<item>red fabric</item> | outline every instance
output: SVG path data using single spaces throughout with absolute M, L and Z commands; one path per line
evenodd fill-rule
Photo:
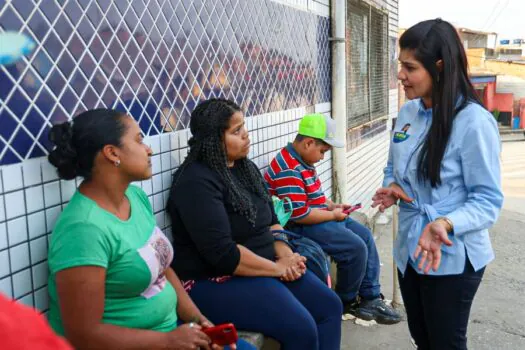
M 54 333 L 48 324 L 45 318 L 35 310 L 31 308 L 8 299 L 0 294 L 0 349 L 5 350 L 74 350 L 65 340 Z

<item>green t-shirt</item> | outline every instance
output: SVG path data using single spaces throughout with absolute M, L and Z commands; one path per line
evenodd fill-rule
M 77 191 L 61 215 L 53 231 L 49 251 L 49 285 L 50 303 L 49 320 L 54 330 L 60 335 L 64 334 L 59 309 L 55 280 L 55 274 L 64 269 L 81 266 L 100 266 L 106 269 L 104 312 L 102 322 L 125 327 L 167 332 L 176 328 L 177 320 L 176 308 L 177 298 L 175 291 L 163 273 L 173 260 L 173 250 L 170 243 L 161 231 L 156 225 L 150 202 L 144 192 L 136 186 L 130 186 L 125 193 L 131 205 L 131 215 L 127 221 L 123 221 L 100 207 L 92 200 Z M 89 303 L 89 295 L 86 295 L 86 303 Z

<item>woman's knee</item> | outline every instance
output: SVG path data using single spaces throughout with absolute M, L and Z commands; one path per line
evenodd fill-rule
M 336 316 L 339 318 L 340 315 L 342 315 L 343 309 L 343 304 L 340 297 L 334 292 L 331 289 L 329 295 L 330 296 L 325 299 L 326 310 L 330 310 L 329 315 L 332 316 Z
M 288 315 L 288 317 L 293 317 L 293 322 L 287 322 L 287 326 L 282 329 L 281 339 L 276 339 L 280 342 L 283 349 L 290 350 L 308 349 L 317 350 L 319 342 L 318 330 L 317 325 L 311 314 L 304 314 L 302 315 Z
M 321 306 L 321 314 L 317 321 L 318 324 L 324 324 L 331 323 L 335 325 L 337 324 L 340 325 L 341 323 L 341 316 L 343 313 L 343 304 L 341 299 L 336 293 L 331 290 L 328 291 L 331 293 L 326 293 L 329 295 L 323 295 Z

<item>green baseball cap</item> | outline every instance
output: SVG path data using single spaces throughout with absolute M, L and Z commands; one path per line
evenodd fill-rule
M 298 134 L 314 138 L 319 139 L 332 146 L 339 148 L 344 147 L 344 142 L 335 138 L 336 122 L 331 118 L 323 114 L 319 113 L 312 113 L 304 116 L 299 123 L 299 127 Z

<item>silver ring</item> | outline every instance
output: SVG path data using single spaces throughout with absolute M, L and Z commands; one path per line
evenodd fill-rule
M 190 322 L 189 324 L 189 328 L 194 328 L 195 324 L 194 322 Z

